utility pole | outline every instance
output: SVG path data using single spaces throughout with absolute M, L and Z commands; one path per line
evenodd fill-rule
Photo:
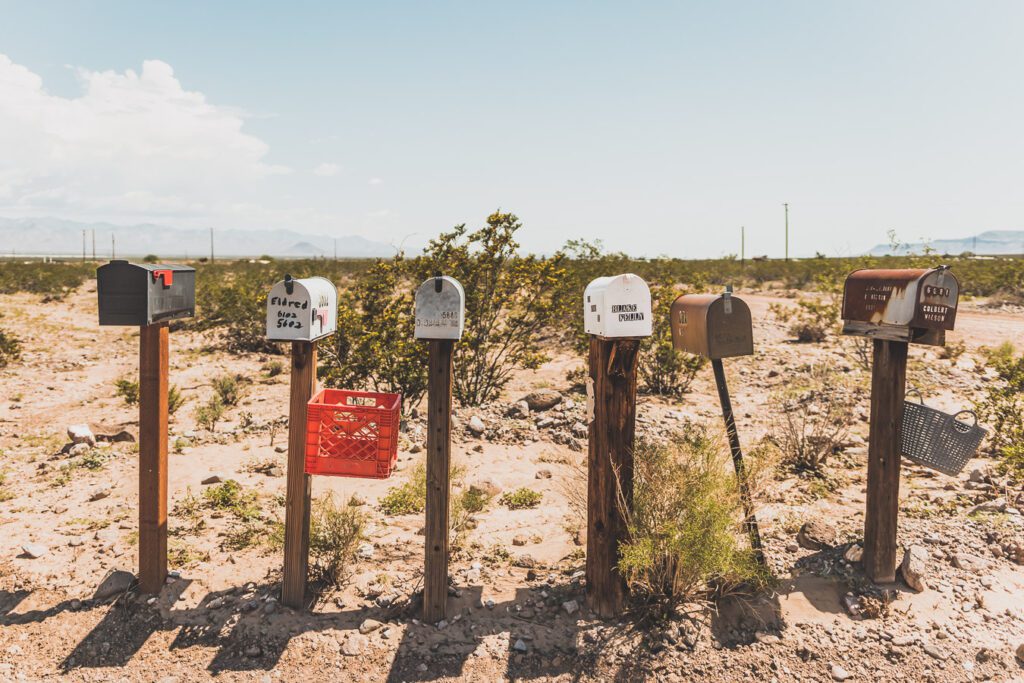
M 334 238 L 333 242 L 334 244 L 334 261 L 337 262 L 337 238 Z
M 789 262 L 789 236 L 788 213 L 788 203 L 784 203 L 785 215 L 785 261 Z
M 111 233 L 111 261 L 116 260 L 116 248 L 115 235 L 113 231 Z
M 209 229 L 210 235 L 210 263 L 213 264 L 215 259 L 214 258 L 214 230 L 211 226 Z
M 92 259 L 95 263 L 96 259 L 96 241 L 95 228 L 91 229 L 92 247 Z
M 745 226 L 741 226 L 741 266 L 745 265 Z
M 84 228 L 82 231 L 82 262 L 84 263 L 86 260 L 86 231 Z

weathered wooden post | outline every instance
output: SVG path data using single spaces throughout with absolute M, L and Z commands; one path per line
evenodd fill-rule
M 953 329 L 957 307 L 959 284 L 946 265 L 934 269 L 858 270 L 850 274 L 845 282 L 843 304 L 844 334 L 868 337 L 874 339 L 874 349 L 868 449 L 868 478 L 865 516 L 863 561 L 866 574 L 876 583 L 894 582 L 897 563 L 897 538 L 900 472 L 906 367 L 909 343 L 944 346 L 946 331 Z
M 284 558 L 281 603 L 298 609 L 304 605 L 308 568 L 310 513 L 311 507 L 311 478 L 305 470 L 307 406 L 316 389 L 317 341 L 336 332 L 337 321 L 337 290 L 331 282 L 321 277 L 294 279 L 287 275 L 284 280 L 275 284 L 267 295 L 266 337 L 270 341 L 291 341 L 291 363 L 285 520 Z
M 633 455 L 636 409 L 636 372 L 641 339 L 652 334 L 652 316 L 650 290 L 644 280 L 632 273 L 610 277 L 597 278 L 587 286 L 584 296 L 584 320 L 586 333 L 590 334 L 588 393 L 589 445 L 588 450 L 588 521 L 586 575 L 588 604 L 599 616 L 607 618 L 620 614 L 625 604 L 626 586 L 617 568 L 620 545 L 628 536 L 627 521 L 622 506 L 632 505 L 633 471 Z
M 745 472 L 739 438 L 726 380 L 722 358 L 753 355 L 752 319 L 749 308 L 741 299 L 733 297 L 731 285 L 722 295 L 682 295 L 672 303 L 670 323 L 674 347 L 678 350 L 700 355 L 711 360 L 745 517 L 744 525 L 757 560 L 764 565 L 765 560 L 749 484 Z
M 428 623 L 436 623 L 446 617 L 448 590 L 450 465 L 453 354 L 455 341 L 461 338 L 464 326 L 465 294 L 461 284 L 453 278 L 436 276 L 422 283 L 415 295 L 415 338 L 427 340 L 429 349 L 428 418 L 426 472 L 427 476 L 423 605 L 423 620 Z
M 173 265 L 133 264 L 123 260 L 116 260 L 97 268 L 97 287 L 100 325 L 140 326 L 139 388 L 139 588 L 145 594 L 159 594 L 167 575 L 167 501 L 169 320 L 194 316 L 195 288 L 195 270 L 189 267 Z

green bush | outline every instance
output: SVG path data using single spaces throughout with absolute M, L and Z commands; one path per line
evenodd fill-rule
M 212 383 L 216 396 L 223 405 L 230 407 L 238 405 L 239 402 L 244 394 L 243 378 L 239 375 L 226 374 L 213 379 Z
M 0 329 L 0 368 L 5 367 L 12 362 L 18 360 L 21 356 L 21 345 L 18 339 L 11 334 Z
M 343 506 L 338 506 L 330 493 L 314 502 L 310 523 L 310 534 L 309 547 L 311 562 L 311 568 L 316 578 L 332 586 L 339 586 L 346 577 L 346 571 L 353 561 L 360 542 L 364 540 L 367 517 L 358 507 L 358 501 L 354 496 Z
M 271 378 L 275 377 L 283 373 L 284 365 L 281 361 L 274 361 L 269 361 L 263 365 L 262 369 L 266 377 Z
M 742 509 L 727 450 L 719 440 L 712 439 L 702 429 L 692 428 L 665 444 L 639 440 L 635 447 L 632 501 L 627 501 L 620 488 L 620 508 L 627 520 L 629 540 L 621 546 L 618 567 L 635 599 L 668 614 L 684 603 L 690 603 L 743 586 L 762 587 L 770 580 L 769 574 L 757 563 L 754 553 L 742 543 Z
M 834 294 L 825 299 L 820 301 L 816 299 L 804 298 L 797 300 L 795 308 L 780 304 L 771 304 L 769 310 L 781 322 L 789 324 L 788 331 L 797 341 L 807 343 L 817 343 L 825 341 L 829 335 L 835 333 L 838 326 L 840 311 L 840 299 Z
M 138 404 L 139 400 L 139 381 L 128 378 L 119 378 L 115 382 L 116 395 L 122 397 L 125 403 L 130 406 Z
M 422 463 L 418 463 L 411 471 L 406 481 L 390 488 L 380 501 L 379 508 L 385 515 L 398 515 L 420 513 L 424 511 L 426 502 L 426 466 Z
M 217 424 L 223 416 L 225 411 L 225 407 L 218 396 L 214 395 L 207 402 L 196 407 L 194 417 L 198 426 L 213 432 Z
M 257 502 L 257 496 L 255 492 L 246 492 L 237 481 L 230 479 L 220 484 L 212 486 L 203 491 L 203 498 L 205 506 L 209 509 L 231 513 L 239 520 L 243 522 L 253 521 L 259 517 L 259 508 Z
M 996 372 L 996 379 L 985 383 L 985 394 L 975 407 L 980 418 L 991 426 L 989 439 L 992 449 L 1002 458 L 1001 469 L 1019 479 L 1024 479 L 1024 354 L 1018 357 L 1012 344 L 1007 343 L 987 353 L 987 365 Z
M 76 262 L 51 262 L 2 260 L 0 267 L 0 294 L 9 294 L 24 292 L 46 295 L 51 298 L 62 298 L 68 293 L 78 288 L 86 279 L 95 275 L 95 265 Z
M 541 493 L 525 487 L 522 487 L 514 491 L 503 493 L 499 500 L 500 504 L 505 505 L 508 509 L 513 510 L 535 508 L 541 503 L 543 497 Z
M 177 385 L 171 385 L 168 390 L 168 411 L 170 415 L 174 415 L 184 404 L 186 400 Z
M 653 309 L 653 334 L 642 340 L 638 365 L 638 372 L 640 383 L 643 389 L 652 394 L 675 397 L 680 397 L 688 390 L 697 373 L 706 365 L 707 360 L 701 356 L 680 352 L 675 349 L 671 333 L 671 306 L 677 295 L 675 288 L 669 285 L 655 285 L 651 287 Z

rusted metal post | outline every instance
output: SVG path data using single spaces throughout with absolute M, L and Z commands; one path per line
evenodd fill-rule
M 452 392 L 453 340 L 429 340 L 428 420 L 426 466 L 427 490 L 425 517 L 425 551 L 423 609 L 423 618 L 426 623 L 435 623 L 445 618 L 447 613 L 449 545 L 450 449 Z
M 621 505 L 631 506 L 633 487 L 633 455 L 636 409 L 636 375 L 640 340 L 633 338 L 607 339 L 591 335 L 589 356 L 588 409 L 590 413 L 588 460 L 588 523 L 586 569 L 587 599 L 590 606 L 599 616 L 606 618 L 621 614 L 627 594 L 625 583 L 617 568 L 620 544 L 628 537 L 627 521 Z
M 874 347 L 868 454 L 868 474 L 864 536 L 865 541 L 863 559 L 866 574 L 876 583 L 894 582 L 897 559 L 897 542 L 902 424 L 908 344 L 904 342 L 874 339 Z
M 752 496 L 748 480 L 746 476 L 739 439 L 725 375 L 722 360 L 713 358 L 711 362 L 713 368 L 727 434 L 736 475 L 742 504 L 744 509 L 744 527 L 750 539 L 751 546 L 759 563 L 764 565 L 765 561 L 759 529 L 753 506 Z
M 291 366 L 285 524 L 284 558 L 281 603 L 289 607 L 300 608 L 304 606 L 308 569 L 310 516 L 311 508 L 311 478 L 305 471 L 305 442 L 307 405 L 315 391 L 316 381 L 317 349 L 315 341 L 292 341 Z
M 167 322 L 140 326 L 139 446 L 139 589 L 146 594 L 159 594 L 165 582 L 168 564 L 167 553 L 168 377 L 169 338 Z

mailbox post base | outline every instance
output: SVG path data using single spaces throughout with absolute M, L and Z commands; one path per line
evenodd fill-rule
M 317 361 L 316 342 L 304 341 L 293 341 L 292 346 L 292 362 L 291 367 L 285 523 L 284 561 L 281 603 L 289 607 L 300 608 L 304 606 L 308 567 L 311 495 L 311 478 L 305 471 L 305 436 L 307 405 L 315 390 Z

